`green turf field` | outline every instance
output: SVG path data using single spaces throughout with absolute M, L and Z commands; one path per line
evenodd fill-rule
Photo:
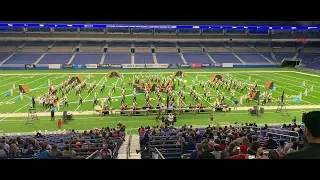
M 99 93 L 100 86 L 109 70 L 39 70 L 11 71 L 7 70 L 5 71 L 0 71 L 0 113 L 26 113 L 30 105 L 32 96 L 36 97 L 41 96 L 47 92 L 47 83 L 49 78 L 52 85 L 57 85 L 64 81 L 70 76 L 81 76 L 84 80 L 89 73 L 93 76 L 87 80 L 88 85 L 92 82 L 96 80 L 98 87 L 94 90 L 97 94 L 98 98 L 106 98 L 109 90 L 114 82 L 118 90 L 112 94 L 112 105 L 113 109 L 118 109 L 120 105 L 120 78 L 109 78 L 106 84 L 106 89 L 104 94 Z M 187 76 L 182 78 L 186 82 L 186 103 L 193 101 L 189 98 L 190 86 L 193 79 L 197 82 L 196 90 L 199 94 L 200 100 L 203 100 L 204 105 L 210 105 L 207 101 L 202 99 L 202 89 L 199 88 L 199 81 L 206 81 L 214 74 L 220 74 L 224 76 L 228 72 L 232 78 L 246 82 L 251 75 L 251 82 L 257 80 L 262 93 L 265 83 L 269 80 L 273 80 L 276 89 L 273 93 L 273 99 L 278 98 L 283 90 L 286 92 L 286 106 L 313 105 L 320 105 L 320 76 L 312 74 L 300 73 L 292 69 L 236 69 L 232 68 L 224 69 L 218 69 L 182 69 L 186 72 Z M 115 124 L 120 120 L 127 122 L 128 126 L 137 127 L 137 126 L 155 123 L 154 117 L 117 117 L 105 118 L 101 121 L 96 117 L 88 116 L 82 116 L 65 127 L 79 129 L 83 129 L 95 127 L 99 127 Z M 55 123 L 49 122 L 43 117 L 33 125 L 24 126 L 25 118 L 3 117 L 0 120 L 0 129 L 9 132 L 18 132 L 33 131 L 39 129 L 55 129 Z M 128 79 L 133 77 L 138 74 L 143 77 L 147 74 L 154 74 L 162 76 L 167 76 L 173 73 L 175 69 L 167 70 L 119 70 L 124 76 L 124 81 L 126 85 L 126 103 L 132 106 L 132 87 L 128 87 Z M 82 97 L 84 101 L 83 105 L 78 105 L 78 98 L 73 90 L 68 97 L 69 101 L 69 106 L 64 108 L 60 107 L 60 112 L 64 110 L 75 112 L 76 111 L 89 111 L 93 110 L 93 99 L 94 93 L 88 96 L 87 92 L 82 92 Z M 242 122 L 245 120 L 252 121 L 258 117 L 250 120 L 246 112 L 242 112 L 243 115 L 237 113 L 242 111 L 238 111 L 228 117 L 221 115 L 221 120 L 216 121 L 234 123 L 235 121 Z M 205 125 L 207 120 L 200 120 L 184 115 L 178 118 L 180 119 L 179 124 L 194 124 Z M 267 111 L 271 114 L 265 114 L 263 118 L 263 123 L 277 122 L 281 123 L 289 120 L 287 119 L 273 117 L 274 111 Z M 26 94 L 22 100 L 15 100 L 19 95 L 17 91 L 19 84 L 26 84 L 31 89 L 31 93 Z M 313 91 L 303 97 L 301 102 L 294 102 L 295 97 L 297 97 L 301 91 L 304 92 L 306 88 L 310 88 L 313 84 Z M 144 102 L 144 94 L 137 94 L 137 98 L 138 106 L 143 106 Z M 13 87 L 14 83 L 16 88 L 12 96 L 4 96 L 9 89 Z M 37 104 L 37 112 L 47 112 L 50 110 L 43 108 L 41 104 Z M 214 102 L 216 95 L 215 90 L 209 88 L 212 98 L 211 102 Z M 242 107 L 255 106 L 256 102 L 247 103 L 244 101 Z M 225 92 L 226 102 L 231 104 L 230 97 L 230 93 Z M 150 93 L 151 104 L 155 105 L 154 94 Z M 236 91 L 235 98 L 237 99 L 247 93 L 242 94 Z M 265 104 L 267 106 L 276 106 L 277 102 Z M 306 87 L 300 87 L 304 79 L 306 83 Z M 299 109 L 294 113 L 300 113 Z M 206 115 L 197 115 L 200 117 Z

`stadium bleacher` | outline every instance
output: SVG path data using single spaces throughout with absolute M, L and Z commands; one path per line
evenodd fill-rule
M 26 64 L 36 64 L 28 67 L 48 67 L 48 64 L 90 64 L 92 68 L 109 68 L 108 64 L 114 65 L 127 64 L 154 64 L 154 68 L 165 67 L 167 63 L 173 68 L 185 66 L 191 68 L 190 64 L 201 64 L 198 68 L 206 66 L 219 66 L 224 63 L 230 63 L 233 67 L 245 65 L 252 66 L 259 64 L 263 68 L 274 64 L 278 66 L 283 59 L 302 59 L 302 67 L 309 68 L 316 72 L 320 70 L 320 47 L 318 42 L 307 42 L 319 37 L 318 24 L 316 29 L 306 33 L 306 30 L 259 30 L 229 28 L 185 28 L 130 28 L 120 27 L 108 28 L 80 27 L 82 28 L 60 27 L 51 28 L 45 27 L 0 27 L 0 36 L 4 39 L 16 38 L 20 41 L 0 41 L 0 66 L 17 65 L 27 69 Z M 139 128 L 137 133 L 131 133 L 130 139 L 124 126 L 119 124 L 117 128 L 96 128 L 81 133 L 73 130 L 56 130 L 50 133 L 41 131 L 16 135 L 1 131 L 2 135 L 0 145 L 0 159 L 117 159 L 120 149 L 124 152 L 130 152 L 131 143 L 138 143 L 137 153 L 143 159 L 204 159 L 213 157 L 203 157 L 204 151 L 208 151 L 217 159 L 229 159 L 242 153 L 245 146 L 246 159 L 280 159 L 289 153 L 299 151 L 306 143 L 304 131 L 304 125 L 297 125 L 294 121 L 288 125 L 272 125 L 258 126 L 254 123 L 230 124 L 226 126 L 217 124 L 206 127 L 202 126 L 197 127 L 187 126 L 178 127 L 160 125 L 151 127 L 147 126 Z M 177 82 L 185 78 L 186 84 L 188 78 L 196 77 L 188 81 L 198 81 L 198 77 L 211 77 L 211 74 L 201 75 L 194 71 L 186 77 L 181 75 Z M 0 104 L 16 103 L 21 96 Z M 75 111 L 87 111 L 80 108 L 80 100 L 71 104 L 79 104 Z M 101 87 L 99 83 L 106 82 L 104 75 L 100 75 L 102 79 L 97 84 L 89 83 Z M 49 80 L 41 86 L 35 89 L 45 89 L 47 84 L 51 84 Z M 2 85 L 6 89 L 11 89 L 11 81 Z M 82 101 L 91 102 L 89 92 Z M 161 71 L 150 70 L 162 78 Z M 33 41 L 32 37 L 39 38 L 48 38 L 40 41 Z M 278 79 L 285 80 L 290 76 L 284 75 Z M 103 69 L 96 74 L 108 74 Z M 306 80 L 314 83 L 317 89 L 316 80 Z M 51 78 L 52 81 L 61 78 L 57 76 Z M 297 94 L 291 96 L 297 96 L 299 90 L 291 90 Z M 29 101 L 32 97 L 26 96 L 25 101 Z M 67 42 L 60 39 L 75 39 Z M 205 71 L 210 74 L 209 70 L 201 69 L 197 71 Z M 1 92 L 6 98 L 7 91 Z M 110 102 L 119 100 L 113 97 Z M 277 157 L 271 155 L 275 150 Z M 88 75 L 85 79 L 90 79 L 92 75 Z M 139 138 L 132 139 L 133 134 Z M 124 159 L 130 159 L 128 154 Z M 52 68 L 61 67 L 53 65 Z M 230 117 L 226 112 L 225 117 Z M 98 120 L 103 120 L 101 115 Z M 6 116 L 1 121 L 5 122 Z M 144 76 L 142 72 L 138 76 Z M 251 76 L 261 76 L 257 74 Z M 2 115 L 6 113 L 0 111 Z M 311 39 L 302 39 L 306 37 Z M 46 39 L 55 39 L 50 41 Z M 67 66 L 71 68 L 76 66 Z
M 140 142 L 140 149 L 138 152 L 142 151 L 142 158 L 151 158 L 156 154 L 161 154 L 162 158 L 167 159 L 173 159 L 190 158 L 190 153 L 196 151 L 196 144 L 209 144 L 212 150 L 215 145 L 220 145 L 219 153 L 226 151 L 229 156 L 235 155 L 232 148 L 228 150 L 228 146 L 235 142 L 237 147 L 241 144 L 248 143 L 248 151 L 254 147 L 249 146 L 255 141 L 258 142 L 259 147 L 263 147 L 265 153 L 269 151 L 267 150 L 276 149 L 279 151 L 279 156 L 284 156 L 286 152 L 280 151 L 285 149 L 281 144 L 290 142 L 293 138 L 298 142 L 302 142 L 302 134 L 304 127 L 295 125 L 271 126 L 266 126 L 260 127 L 254 124 L 238 125 L 237 124 L 218 128 L 217 127 L 195 128 L 184 126 L 182 128 L 166 127 L 143 127 L 139 128 Z M 266 143 L 270 137 L 276 142 L 276 146 L 271 146 Z M 252 149 L 254 154 L 250 154 L 256 156 L 257 149 Z M 285 150 L 289 152 L 289 148 Z

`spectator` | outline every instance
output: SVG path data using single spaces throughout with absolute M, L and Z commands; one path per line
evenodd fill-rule
M 8 154 L 7 150 L 4 148 L 4 144 L 2 143 L 0 143 L 0 158 L 6 158 Z
M 308 142 L 300 151 L 292 153 L 287 154 L 284 158 L 287 159 L 320 159 L 320 111 L 313 111 L 308 113 L 304 114 L 303 119 L 304 120 L 302 120 L 305 125 L 305 136 Z
M 211 152 L 209 145 L 210 144 L 203 144 L 203 152 L 200 154 L 199 154 L 197 159 L 215 159 L 215 157 Z
M 239 150 L 239 154 L 238 155 L 234 155 L 229 158 L 231 159 L 248 159 L 249 154 L 248 156 L 247 151 L 248 149 L 246 145 L 242 145 L 239 147 L 237 147 L 237 150 Z
M 61 157 L 62 155 L 62 153 L 58 148 L 57 144 L 54 144 L 51 149 L 49 153 L 49 156 L 52 157 Z
M 239 144 L 241 143 L 243 138 L 243 135 L 240 131 L 239 136 L 236 140 Z
M 270 150 L 268 154 L 268 158 L 271 159 L 280 159 L 280 157 L 277 151 L 273 150 Z
M 252 155 L 256 156 L 257 152 L 257 151 L 260 147 L 260 145 L 257 141 L 253 141 L 250 146 L 247 153 L 251 155 Z
M 29 148 L 29 144 L 26 143 L 22 146 L 24 146 L 22 150 L 21 149 L 21 154 L 27 156 L 34 155 L 34 151 L 31 149 L 33 149 L 31 145 Z
M 270 134 L 268 135 L 269 139 L 264 142 L 263 147 L 274 148 L 278 146 L 277 142 L 274 140 L 273 139 L 272 134 Z
M 72 158 L 75 157 L 76 153 L 74 150 L 71 150 L 70 145 L 65 145 L 64 150 L 62 152 L 62 157 L 68 158 Z
M 287 152 L 287 154 L 290 153 L 298 151 L 299 147 L 299 143 L 298 142 L 294 142 L 292 146 Z
M 231 142 L 226 150 L 227 151 L 229 156 L 232 156 L 237 154 L 233 152 L 233 151 L 236 146 L 234 142 Z
M 25 142 L 21 139 L 22 138 L 18 136 L 16 140 L 17 140 L 18 145 L 23 145 L 24 143 Z
M 37 156 L 39 159 L 45 159 L 49 157 L 49 153 L 47 149 L 47 144 L 43 144 L 40 150 L 38 151 Z
M 197 159 L 199 155 L 203 152 L 203 148 L 201 143 L 200 143 L 196 145 L 196 150 L 191 153 L 190 155 L 190 159 Z
M 284 140 L 280 140 L 279 142 L 279 146 L 277 150 L 278 153 L 281 159 L 285 154 L 285 141 Z
M 224 139 L 222 139 L 220 145 L 220 151 L 224 151 L 226 148 L 227 147 L 226 142 Z
M 248 138 L 247 137 L 243 137 L 242 139 L 242 143 L 240 144 L 245 145 L 248 147 L 250 147 L 250 143 Z
M 229 159 L 229 155 L 227 151 L 226 150 L 222 150 L 224 151 L 221 151 L 221 159 Z
M 19 149 L 15 143 L 13 144 L 11 144 L 9 148 L 9 156 L 18 156 L 19 152 L 18 151 Z
M 215 159 L 221 159 L 221 156 L 220 145 L 216 144 L 214 147 L 214 151 L 212 153 L 215 157 Z
M 297 139 L 295 137 L 291 137 L 290 139 L 290 143 L 286 144 L 284 149 L 285 155 L 287 153 L 289 149 L 293 146 L 293 143 L 295 143 Z
M 263 148 L 261 147 L 259 148 L 258 149 L 256 155 L 256 159 L 268 159 L 268 156 L 265 155 L 263 151 Z
M 9 148 L 9 145 L 7 144 L 5 139 L 2 139 L 1 142 L 4 146 L 4 150 L 5 148 L 8 152 Z

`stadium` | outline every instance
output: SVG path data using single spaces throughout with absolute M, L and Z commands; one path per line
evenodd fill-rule
M 0 144 L 0 158 L 17 159 L 68 159 L 73 158 L 88 159 L 233 159 L 245 154 L 246 159 L 275 159 L 282 158 L 288 153 L 297 151 L 305 145 L 305 125 L 301 122 L 304 113 L 320 110 L 320 83 L 319 79 L 320 59 L 319 24 L 315 22 L 244 22 L 240 23 L 231 21 L 212 24 L 186 24 L 122 23 L 48 23 L 4 22 L 0 23 L 0 130 L 2 140 Z

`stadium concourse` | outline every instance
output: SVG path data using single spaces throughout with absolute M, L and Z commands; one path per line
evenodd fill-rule
M 156 25 L 96 24 L 14 23 L 0 23 L 0 129 L 1 133 L 0 158 L 11 159 L 138 159 L 253 159 L 309 158 L 319 159 L 319 122 L 320 96 L 320 84 L 319 80 L 320 58 L 318 37 L 319 29 L 318 24 L 309 27 L 296 24 L 272 26 L 267 24 L 258 26 L 243 24 L 237 26 L 223 23 L 218 25 Z

